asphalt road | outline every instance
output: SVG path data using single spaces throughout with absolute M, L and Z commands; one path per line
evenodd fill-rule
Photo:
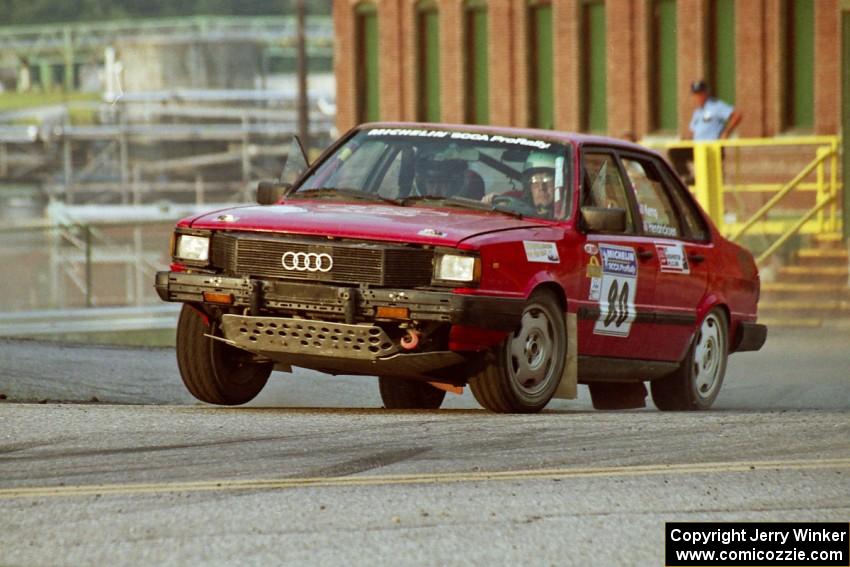
M 651 409 L 623 412 L 593 412 L 584 393 L 578 401 L 557 401 L 540 416 L 503 416 L 484 413 L 466 393 L 436 412 L 388 412 L 381 409 L 374 378 L 333 377 L 307 372 L 278 376 L 253 407 L 225 409 L 195 404 L 182 390 L 170 349 L 116 349 L 64 346 L 24 341 L 0 342 L 0 456 L 0 565 L 304 564 L 325 565 L 663 565 L 663 528 L 666 521 L 758 520 L 773 521 L 850 521 L 850 390 L 846 332 L 774 333 L 763 352 L 734 355 L 716 410 L 700 413 L 662 413 Z M 102 403 L 52 403 L 58 400 L 92 400 Z
M 185 390 L 180 380 L 173 348 L 96 347 L 34 341 L 0 339 L 0 393 L 7 401 L 36 402 L 42 401 L 83 402 L 97 401 L 127 404 L 192 404 L 196 401 Z M 796 331 L 772 331 L 764 348 L 760 352 L 735 354 L 730 357 L 725 383 L 713 408 L 751 410 L 809 409 L 850 410 L 850 330 L 819 329 Z M 376 379 L 369 377 L 333 376 L 296 368 L 293 374 L 275 372 L 263 392 L 249 405 L 253 407 L 306 407 L 381 408 Z M 547 408 L 555 410 L 591 409 L 587 388 L 579 387 L 579 400 L 553 400 Z M 444 407 L 478 409 L 478 405 L 468 391 L 461 396 L 447 395 Z

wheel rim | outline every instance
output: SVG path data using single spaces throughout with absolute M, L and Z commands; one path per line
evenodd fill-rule
M 715 315 L 709 314 L 704 320 L 697 335 L 692 363 L 693 379 L 697 395 L 704 399 L 710 398 L 719 385 L 722 375 L 726 349 L 725 338 L 720 322 Z
M 528 395 L 535 395 L 546 389 L 553 367 L 553 354 L 556 347 L 554 337 L 554 327 L 546 311 L 535 305 L 530 305 L 523 313 L 519 329 L 509 337 L 507 348 L 508 366 L 511 381 L 518 391 Z

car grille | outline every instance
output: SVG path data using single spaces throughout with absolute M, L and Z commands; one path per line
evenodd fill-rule
M 428 286 L 431 282 L 433 251 L 421 248 L 365 243 L 331 243 L 324 241 L 239 233 L 215 233 L 212 238 L 211 263 L 231 275 L 283 278 L 293 280 L 323 281 L 340 283 L 367 284 L 396 287 Z M 285 269 L 281 259 L 286 252 L 328 254 L 333 260 L 333 267 L 329 272 Z

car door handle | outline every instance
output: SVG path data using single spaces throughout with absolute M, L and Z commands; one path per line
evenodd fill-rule
M 646 250 L 642 248 L 638 248 L 637 253 L 636 253 L 638 258 L 643 261 L 651 259 L 653 257 L 653 253 L 650 251 Z
M 688 253 L 688 258 L 691 262 L 696 263 L 700 263 L 704 261 L 706 257 L 702 254 L 696 253 Z

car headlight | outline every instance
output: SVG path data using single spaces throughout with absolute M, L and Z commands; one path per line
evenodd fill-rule
M 200 261 L 207 261 L 209 256 L 209 237 L 183 234 L 178 234 L 175 250 L 175 257 L 183 260 Z
M 435 279 L 444 281 L 469 283 L 477 281 L 480 272 L 479 265 L 479 259 L 473 256 L 452 254 L 443 254 L 438 256 L 435 271 Z

